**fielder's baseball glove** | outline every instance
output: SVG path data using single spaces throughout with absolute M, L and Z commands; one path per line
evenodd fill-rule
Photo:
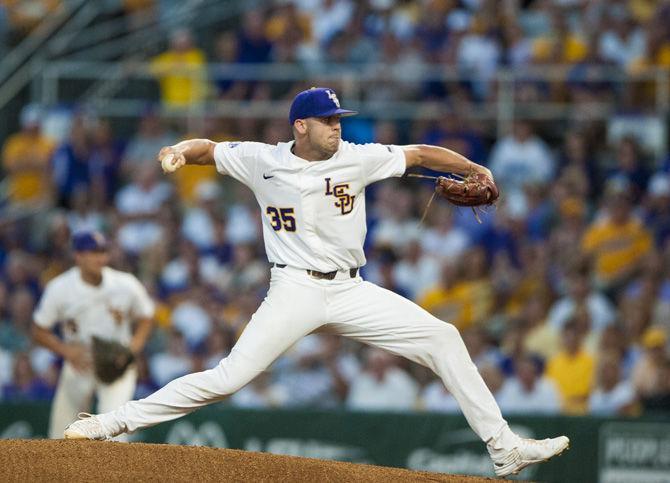
M 134 360 L 134 356 L 130 349 L 117 342 L 109 340 L 105 340 L 94 336 L 92 340 L 93 359 L 94 371 L 97 379 L 105 384 L 109 384 L 115 381 L 123 375 L 128 367 Z
M 491 177 L 483 173 L 472 173 L 460 180 L 443 177 L 438 177 L 436 181 L 436 192 L 455 205 L 473 207 L 493 204 L 499 196 L 499 191 L 495 183 Z

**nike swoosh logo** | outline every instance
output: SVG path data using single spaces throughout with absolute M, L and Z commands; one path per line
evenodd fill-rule
M 267 175 L 263 174 L 263 178 L 265 179 L 269 179 L 274 177 L 274 175 L 270 176 L 265 176 Z

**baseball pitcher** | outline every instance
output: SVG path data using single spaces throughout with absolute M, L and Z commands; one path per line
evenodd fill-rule
M 49 438 L 61 438 L 66 425 L 81 412 L 90 410 L 94 394 L 101 412 L 109 411 L 130 400 L 135 392 L 137 373 L 132 357 L 142 350 L 151 331 L 154 309 L 153 302 L 140 282 L 131 274 L 115 270 L 106 266 L 108 262 L 107 246 L 104 237 L 99 232 L 83 232 L 75 235 L 72 242 L 76 266 L 50 281 L 34 314 L 33 336 L 35 341 L 63 357 L 64 362 L 51 410 Z M 60 323 L 62 339 L 51 332 Z M 131 325 L 132 321 L 138 323 L 133 334 Z
M 214 165 L 220 174 L 231 176 L 253 189 L 262 213 L 265 248 L 272 268 L 269 292 L 230 353 L 216 368 L 177 379 L 143 400 L 127 402 L 114 411 L 86 417 L 72 423 L 65 432 L 65 438 L 106 439 L 180 417 L 210 403 L 217 402 L 246 385 L 299 339 L 318 329 L 342 335 L 408 358 L 433 370 L 457 400 L 471 427 L 488 446 L 497 476 L 515 474 L 528 465 L 551 458 L 565 450 L 570 442 L 566 436 L 541 441 L 521 438 L 510 430 L 494 399 L 471 360 L 457 328 L 447 322 L 438 319 L 409 300 L 361 279 L 359 269 L 366 261 L 362 247 L 366 233 L 365 186 L 380 180 L 403 175 L 408 168 L 421 166 L 474 179 L 479 191 L 485 194 L 480 204 L 492 202 L 498 193 L 489 170 L 446 148 L 423 145 L 402 146 L 373 144 L 359 145 L 341 140 L 340 118 L 356 112 L 342 109 L 333 89 L 314 88 L 298 93 L 288 114 L 295 140 L 271 145 L 255 142 L 214 142 L 202 139 L 189 140 L 162 149 L 157 157 L 168 174 L 188 164 Z M 438 183 L 437 192 L 448 197 L 447 189 L 442 178 Z M 463 197 L 463 204 L 475 204 Z

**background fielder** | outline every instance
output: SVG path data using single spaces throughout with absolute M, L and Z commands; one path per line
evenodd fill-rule
M 106 266 L 108 262 L 107 245 L 103 236 L 96 232 L 85 232 L 74 235 L 73 240 L 76 266 L 55 278 L 47 284 L 44 294 L 34 314 L 33 336 L 37 342 L 63 357 L 64 361 L 51 411 L 49 430 L 49 438 L 61 438 L 66 425 L 81 412 L 91 410 L 94 394 L 97 399 L 98 410 L 102 412 L 112 410 L 132 398 L 136 387 L 137 371 L 134 365 L 130 366 L 119 379 L 109 384 L 101 383 L 94 375 L 91 348 L 92 337 L 117 341 L 129 347 L 133 353 L 139 353 L 143 348 L 151 330 L 154 311 L 154 304 L 140 282 L 131 274 L 115 270 Z M 62 335 L 62 340 L 51 332 L 59 323 Z M 134 333 L 131 326 L 134 321 L 138 323 Z
M 471 360 L 458 331 L 403 297 L 361 279 L 357 269 L 366 263 L 362 247 L 366 232 L 364 189 L 368 184 L 393 176 L 401 176 L 409 167 L 418 166 L 465 175 L 473 171 L 491 176 L 490 171 L 449 150 L 432 146 L 355 145 L 341 140 L 340 117 L 355 113 L 341 108 L 333 90 L 322 88 L 303 91 L 293 101 L 289 118 L 296 141 L 274 145 L 251 142 L 225 142 L 217 144 L 207 140 L 190 140 L 162 150 L 159 156 L 164 170 L 171 172 L 187 164 L 215 164 L 219 173 L 231 176 L 252 188 L 263 214 L 263 232 L 267 255 L 273 266 L 269 292 L 230 353 L 214 369 L 181 377 L 145 399 L 126 403 L 117 410 L 75 422 L 65 431 L 65 437 L 103 439 L 178 418 L 200 407 L 221 400 L 250 382 L 296 341 L 315 330 L 331 331 L 395 353 L 434 370 L 457 400 L 472 429 L 486 442 L 499 476 L 515 473 L 529 464 L 549 458 L 567 448 L 568 438 L 562 437 L 544 441 L 522 440 L 509 429 L 494 399 Z

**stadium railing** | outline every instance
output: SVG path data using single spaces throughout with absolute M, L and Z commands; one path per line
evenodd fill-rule
M 207 64 L 207 78 L 267 83 L 332 83 L 341 87 L 341 97 L 361 114 L 379 119 L 440 119 L 451 112 L 473 120 L 495 121 L 499 135 L 506 132 L 514 118 L 522 117 L 535 120 L 563 120 L 572 118 L 604 120 L 631 107 L 624 100 L 627 90 L 636 85 L 645 92 L 642 104 L 635 105 L 639 112 L 664 118 L 670 113 L 670 68 L 651 68 L 631 74 L 614 67 L 601 66 L 578 79 L 579 84 L 607 84 L 615 97 L 598 103 L 542 101 L 524 101 L 517 98 L 517 87 L 523 83 L 558 83 L 569 89 L 572 81 L 568 77 L 575 67 L 572 65 L 543 65 L 520 69 L 499 69 L 491 78 L 431 64 L 419 69 L 399 69 L 385 64 L 352 65 L 352 64 L 320 64 L 312 67 L 297 64 Z M 147 91 L 147 83 L 155 83 L 147 62 L 60 61 L 48 63 L 41 73 L 32 80 L 32 99 L 46 106 L 77 102 L 92 108 L 103 117 L 136 117 L 146 110 L 147 96 L 132 95 L 143 87 Z M 427 82 L 442 82 L 447 84 L 484 83 L 490 89 L 498 89 L 494 100 L 462 105 L 435 101 L 390 100 L 364 100 L 367 89 L 393 82 L 396 86 L 409 86 Z M 211 99 L 184 109 L 168 109 L 163 113 L 166 117 L 183 117 L 188 115 L 215 115 L 253 118 L 284 118 L 288 106 L 286 101 L 254 101 L 254 102 Z M 102 79 L 118 87 L 108 91 L 108 96 L 90 87 Z M 151 84 L 154 100 L 159 101 L 156 84 Z

